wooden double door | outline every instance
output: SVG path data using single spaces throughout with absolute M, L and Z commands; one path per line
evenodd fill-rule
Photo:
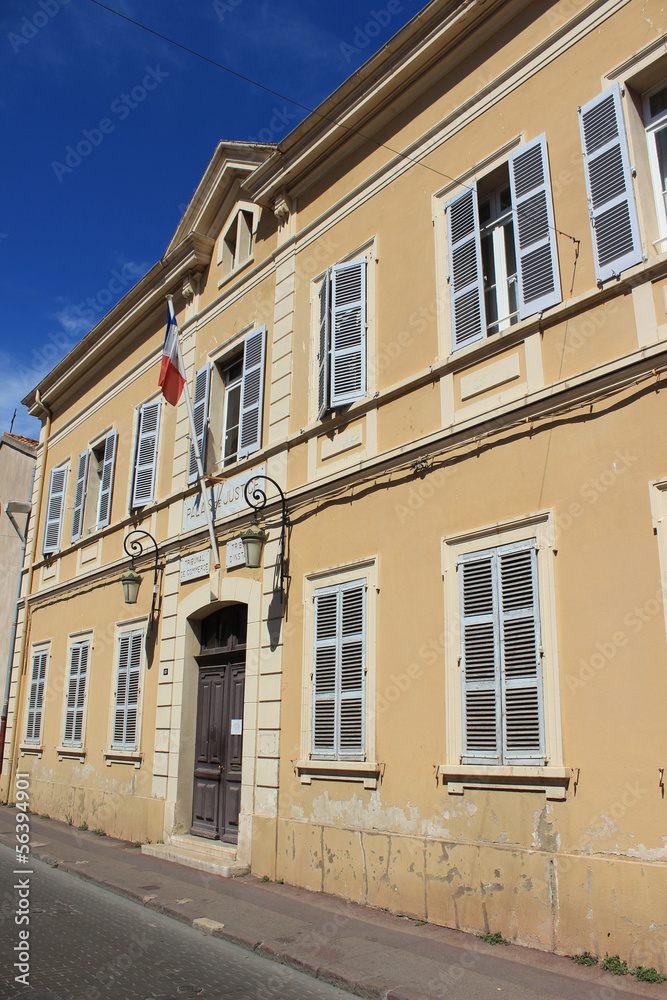
M 214 647 L 203 648 L 197 659 L 199 669 L 193 800 L 192 834 L 229 843 L 237 843 L 241 793 L 244 689 L 245 671 L 245 642 L 238 643 L 239 635 L 234 635 L 226 648 Z

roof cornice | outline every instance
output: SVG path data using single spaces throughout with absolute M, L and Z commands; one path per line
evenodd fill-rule
M 269 207 L 279 192 L 284 189 L 296 195 L 319 175 L 318 164 L 327 159 L 327 168 L 331 167 L 331 152 L 336 150 L 336 161 L 369 139 L 386 123 L 392 120 L 420 94 L 467 54 L 467 50 L 457 57 L 455 50 L 472 31 L 498 11 L 506 7 L 514 15 L 529 0 L 433 0 L 276 146 L 276 150 L 243 184 L 253 201 Z M 454 58 L 442 65 L 450 53 Z

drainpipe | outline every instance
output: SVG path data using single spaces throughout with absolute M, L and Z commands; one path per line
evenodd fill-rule
M 35 389 L 35 403 L 46 417 L 44 441 L 37 498 L 34 510 L 33 536 L 31 545 L 25 591 L 24 617 L 21 636 L 17 670 L 17 678 L 13 724 L 8 766 L 7 801 L 9 801 L 17 760 L 16 753 L 20 717 L 21 697 L 25 667 L 24 662 L 31 610 L 30 599 L 31 594 L 38 534 L 43 496 L 52 419 L 52 414 L 42 401 L 39 389 Z
M 12 671 L 16 633 L 19 613 L 19 605 L 21 593 L 23 568 L 25 564 L 25 556 L 27 544 L 27 537 L 30 519 L 29 512 L 23 535 L 23 542 L 15 603 L 15 613 L 10 635 L 6 681 L 2 712 L 0 720 L 0 775 L 2 771 L 4 756 L 4 749 Z M 34 484 L 35 468 L 32 470 L 30 497 L 32 497 Z

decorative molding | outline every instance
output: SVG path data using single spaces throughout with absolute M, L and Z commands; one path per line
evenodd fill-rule
M 283 224 L 290 216 L 292 209 L 292 202 L 285 189 L 284 189 L 275 197 L 273 210 L 276 218 Z

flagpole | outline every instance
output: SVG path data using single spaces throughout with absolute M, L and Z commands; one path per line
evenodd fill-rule
M 217 570 L 220 566 L 220 562 L 211 509 L 204 482 L 204 473 L 194 421 L 194 417 L 190 395 L 188 381 L 186 376 L 183 388 L 193 447 L 197 466 L 198 480 L 205 509 L 212 551 L 214 558 L 214 565 Z M 184 373 L 185 367 L 183 360 L 180 343 L 180 332 L 176 339 L 178 354 Z M 171 301 L 173 306 L 173 298 L 170 294 L 165 297 Z

